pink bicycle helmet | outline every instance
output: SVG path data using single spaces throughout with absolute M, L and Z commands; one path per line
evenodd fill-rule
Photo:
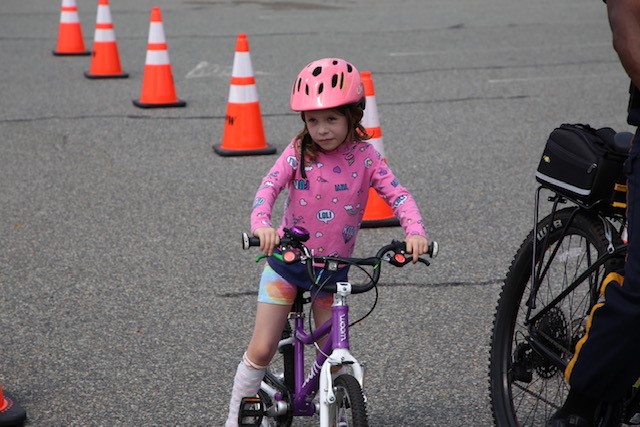
M 363 109 L 365 99 L 364 88 L 359 71 L 350 63 L 340 58 L 324 58 L 312 62 L 302 69 L 294 83 L 290 99 L 290 106 L 293 111 L 306 111 L 332 108 L 344 105 L 362 102 Z

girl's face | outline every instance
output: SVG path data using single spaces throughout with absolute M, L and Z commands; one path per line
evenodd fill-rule
M 316 144 L 325 151 L 332 151 L 342 144 L 348 135 L 349 128 L 346 116 L 340 114 L 336 111 L 331 109 L 307 111 L 304 114 L 306 126 L 311 137 Z

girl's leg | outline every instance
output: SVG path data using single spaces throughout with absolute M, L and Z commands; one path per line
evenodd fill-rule
M 318 328 L 332 317 L 331 307 L 333 303 L 333 294 L 328 293 L 324 292 L 316 293 L 312 292 L 313 305 L 312 305 L 315 327 Z M 325 339 L 323 338 L 317 342 L 321 346 Z
M 331 306 L 324 303 L 315 302 L 313 306 L 313 312 L 315 327 L 318 328 L 327 321 L 330 320 L 332 315 L 331 310 Z M 324 342 L 324 337 L 321 341 Z
M 331 305 L 333 301 L 333 294 L 324 294 L 322 299 L 317 299 L 313 306 L 314 321 L 317 328 L 325 322 L 331 319 L 332 315 L 331 309 Z M 343 369 L 343 367 L 332 367 L 331 372 L 334 379 L 341 374 L 346 372 L 346 369 Z M 320 348 L 326 340 L 326 336 L 317 341 Z
M 260 365 L 268 365 L 276 352 L 283 328 L 291 309 L 291 305 L 280 305 L 258 302 L 253 334 L 247 350 L 247 356 L 254 362 Z
M 238 416 L 240 403 L 243 397 L 256 396 L 267 367 L 276 350 L 285 321 L 290 311 L 290 306 L 258 302 L 253 334 L 248 348 L 237 368 L 232 391 L 226 427 L 238 427 Z

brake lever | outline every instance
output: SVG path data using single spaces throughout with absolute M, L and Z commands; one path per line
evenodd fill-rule
M 397 267 L 402 267 L 412 262 L 412 256 L 408 256 L 403 252 L 399 252 L 392 255 L 387 255 L 386 259 L 389 263 Z M 426 259 L 419 256 L 418 261 L 426 265 L 426 266 L 430 266 L 430 262 Z
M 393 265 L 397 267 L 402 267 L 411 261 L 411 259 L 406 256 L 404 252 L 399 251 L 392 254 L 388 254 L 387 259 L 388 262 Z
M 274 252 L 271 256 L 284 263 L 291 264 L 297 261 L 301 260 L 300 255 L 295 252 L 295 251 L 291 249 L 287 249 L 280 253 Z M 256 263 L 269 256 L 262 254 L 256 257 Z

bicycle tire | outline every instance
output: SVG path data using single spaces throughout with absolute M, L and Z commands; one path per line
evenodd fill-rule
M 263 380 L 267 384 L 279 391 L 288 406 L 287 413 L 273 417 L 265 415 L 263 419 L 263 425 L 274 427 L 291 427 L 293 420 L 292 398 L 294 389 L 294 352 L 292 344 L 288 344 L 281 347 L 278 352 L 281 357 L 275 357 L 272 361 Z M 258 395 L 262 400 L 266 409 L 273 405 L 271 397 L 264 390 L 259 390 Z M 282 332 L 281 339 L 286 339 L 292 336 L 291 322 L 287 321 Z
M 331 425 L 354 427 L 368 427 L 366 405 L 363 393 L 360 384 L 355 377 L 348 374 L 341 374 L 333 382 L 336 400 L 329 412 L 330 416 Z
M 599 287 L 609 263 L 598 268 L 585 280 L 531 326 L 523 325 L 532 283 L 533 246 L 534 230 L 522 243 L 515 256 L 505 279 L 497 305 L 493 325 L 489 362 L 489 390 L 493 417 L 497 427 L 516 426 L 528 427 L 545 426 L 551 416 L 564 402 L 568 389 L 561 370 L 532 348 L 528 339 L 531 331 L 544 338 L 556 355 L 566 361 L 570 359 L 578 339 L 583 335 L 587 317 L 593 304 L 597 301 Z M 545 276 L 541 281 L 532 315 L 543 307 L 599 257 L 606 252 L 610 242 L 606 239 L 603 220 L 595 214 L 583 210 L 576 213 L 562 240 L 563 232 L 575 208 L 565 208 L 539 222 L 537 229 L 536 258 L 536 268 L 558 248 Z M 611 227 L 613 244 L 620 244 L 620 239 L 615 229 Z

